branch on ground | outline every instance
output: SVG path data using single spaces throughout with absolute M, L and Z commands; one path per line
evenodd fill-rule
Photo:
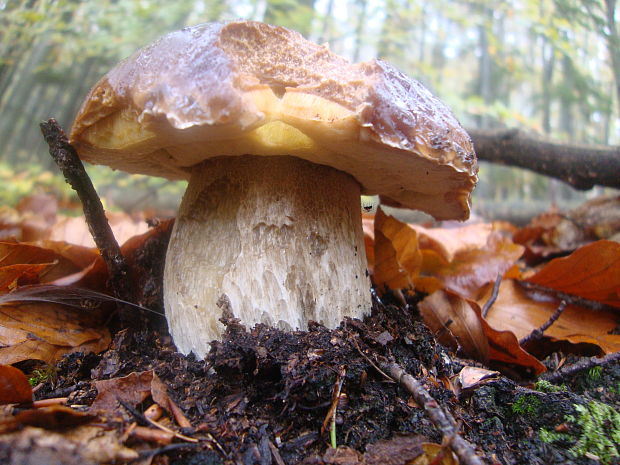
M 86 221 L 95 243 L 99 250 L 108 268 L 111 288 L 117 298 L 128 301 L 133 301 L 129 285 L 129 268 L 123 256 L 106 217 L 103 206 L 87 173 L 73 146 L 69 142 L 64 131 L 54 118 L 40 124 L 41 130 L 49 148 L 50 154 L 61 170 L 66 180 L 76 192 L 82 204 Z
M 559 179 L 580 190 L 592 189 L 595 185 L 616 188 L 620 188 L 620 147 L 594 146 L 563 144 L 534 137 L 518 129 L 484 130 L 468 129 L 474 145 L 479 160 L 500 164 L 528 169 L 537 173 Z
M 459 435 L 458 430 L 458 426 L 450 412 L 442 408 L 438 403 L 420 383 L 397 364 L 393 362 L 385 362 L 381 364 L 382 372 L 386 372 L 412 395 L 414 399 L 424 410 L 435 426 L 442 432 L 444 439 L 458 457 L 460 463 L 464 465 L 484 465 L 483 461 L 476 453 L 473 445 Z

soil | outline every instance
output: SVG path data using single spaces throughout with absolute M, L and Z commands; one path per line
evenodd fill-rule
M 565 416 L 576 413 L 574 405 L 597 399 L 619 408 L 620 365 L 607 367 L 595 377 L 584 373 L 564 381 L 567 390 L 547 393 L 534 390 L 530 380 L 498 376 L 467 390 L 458 390 L 456 377 L 464 366 L 483 366 L 455 355 L 439 344 L 421 319 L 414 299 L 402 306 L 388 296 L 376 301 L 372 314 L 365 321 L 349 320 L 333 331 L 315 324 L 307 332 L 286 332 L 260 325 L 250 330 L 229 319 L 224 341 L 215 343 L 204 361 L 176 353 L 162 317 L 145 314 L 133 319 L 133 328 L 117 331 L 112 347 L 100 355 L 76 353 L 65 357 L 56 368 L 56 374 L 37 391 L 37 398 L 69 396 L 71 404 L 90 405 L 97 394 L 93 382 L 152 369 L 168 388 L 168 393 L 193 424 L 182 433 L 212 438 L 199 443 L 158 449 L 152 463 L 176 465 L 221 464 L 325 464 L 363 463 L 359 455 L 349 454 L 347 460 L 329 452 L 329 427 L 323 428 L 337 382 L 343 382 L 336 415 L 336 444 L 362 453 L 379 440 L 420 435 L 424 441 L 442 444 L 442 435 L 407 391 L 381 373 L 374 362 L 381 357 L 390 358 L 423 383 L 435 400 L 457 418 L 462 436 L 473 444 L 485 463 L 515 464 L 598 464 L 594 458 L 573 456 L 568 450 L 575 441 L 544 443 L 539 439 L 540 428 L 566 428 Z M 142 291 L 139 300 L 157 310 L 162 310 L 159 280 L 163 263 L 161 237 L 146 244 L 136 255 L 133 265 L 143 279 L 137 284 Z M 114 420 L 120 431 L 136 419 L 127 411 L 122 421 Z M 404 457 L 394 457 L 381 463 L 408 464 Z M 157 449 L 156 444 L 127 444 L 131 447 Z M 546 360 L 550 365 L 559 355 L 554 354 Z

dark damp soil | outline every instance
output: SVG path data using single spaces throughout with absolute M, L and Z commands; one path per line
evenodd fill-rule
M 407 392 L 378 371 L 373 361 L 378 357 L 391 357 L 409 373 L 421 381 L 440 405 L 451 411 L 459 424 L 462 436 L 473 444 L 486 463 L 513 464 L 600 464 L 593 456 L 576 457 L 569 452 L 584 428 L 566 421 L 566 415 L 576 415 L 575 405 L 584 405 L 596 398 L 619 409 L 620 403 L 620 364 L 596 372 L 582 373 L 565 381 L 565 386 L 557 392 L 535 390 L 529 380 L 501 377 L 457 394 L 450 388 L 463 366 L 482 366 L 457 357 L 437 343 L 435 337 L 423 323 L 413 300 L 405 306 L 395 304 L 387 296 L 365 321 L 349 320 L 333 331 L 315 324 L 306 332 L 286 332 L 260 325 L 248 331 L 234 321 L 228 321 L 224 341 L 214 344 L 205 361 L 199 361 L 176 353 L 162 318 L 144 315 L 135 319 L 140 329 L 119 330 L 110 349 L 102 354 L 73 354 L 64 358 L 56 368 L 54 377 L 37 392 L 37 398 L 69 396 L 71 404 L 90 405 L 97 393 L 92 381 L 125 376 L 133 372 L 153 370 L 167 386 L 169 394 L 190 420 L 192 428 L 182 431 L 188 435 L 209 433 L 213 439 L 198 446 L 162 451 L 153 462 L 172 465 L 233 464 L 276 464 L 280 458 L 286 464 L 331 464 L 362 463 L 338 460 L 326 452 L 330 444 L 329 431 L 322 428 L 331 404 L 334 387 L 341 375 L 342 389 L 336 417 L 336 443 L 361 452 L 370 444 L 402 434 L 423 436 L 427 442 L 442 443 L 441 434 Z M 133 267 L 144 267 L 141 301 L 162 310 L 156 269 L 161 269 L 161 256 L 151 251 L 166 249 L 154 242 L 136 254 Z M 541 442 L 540 428 L 567 434 L 563 439 L 549 443 Z M 389 463 L 405 464 L 396 457 Z
M 600 462 L 585 457 L 577 458 L 567 451 L 575 441 L 543 443 L 538 433 L 542 427 L 552 430 L 565 423 L 565 416 L 576 413 L 574 406 L 598 397 L 618 407 L 620 397 L 606 388 L 620 383 L 620 366 L 606 368 L 597 380 L 585 374 L 569 382 L 568 390 L 548 393 L 532 390 L 504 377 L 457 396 L 444 386 L 462 367 L 473 363 L 458 359 L 440 346 L 420 319 L 414 306 L 402 307 L 387 305 L 379 308 L 365 321 L 348 321 L 333 331 L 317 325 L 306 332 L 287 333 L 260 325 L 248 332 L 235 322 L 229 322 L 225 340 L 215 345 L 206 360 L 200 361 L 176 353 L 168 335 L 161 329 L 121 332 L 116 336 L 113 347 L 102 355 L 76 354 L 68 356 L 58 365 L 55 380 L 37 393 L 40 398 L 69 395 L 72 403 L 89 405 L 96 395 L 92 380 L 125 376 L 130 373 L 152 369 L 168 387 L 169 394 L 185 413 L 195 429 L 210 432 L 222 449 L 212 446 L 167 452 L 169 463 L 176 465 L 239 463 L 246 464 L 273 463 L 271 447 L 275 446 L 285 464 L 306 463 L 311 464 L 338 463 L 322 460 L 330 442 L 328 430 L 321 433 L 339 371 L 344 372 L 343 393 L 337 411 L 337 443 L 363 452 L 368 444 L 403 433 L 421 435 L 429 442 L 442 443 L 441 435 L 407 392 L 381 374 L 370 362 L 376 355 L 391 356 L 411 374 L 421 379 L 434 398 L 462 424 L 462 434 L 486 457 L 487 463 L 516 464 L 559 463 L 595 464 Z

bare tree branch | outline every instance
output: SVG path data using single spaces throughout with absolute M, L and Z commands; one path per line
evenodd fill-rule
M 620 188 L 620 147 L 574 145 L 557 143 L 533 137 L 518 129 L 486 130 L 470 129 L 469 133 L 472 138 L 478 158 L 485 161 L 528 169 L 535 172 L 562 180 L 577 189 L 584 190 L 590 189 L 596 185 L 616 188 Z

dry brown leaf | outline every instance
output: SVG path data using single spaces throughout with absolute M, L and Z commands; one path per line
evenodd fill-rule
M 47 464 L 78 465 L 98 465 L 104 463 L 123 463 L 137 459 L 140 455 L 135 451 L 123 446 L 117 432 L 115 431 L 96 426 L 85 425 L 62 432 L 51 431 L 35 427 L 27 427 L 17 432 L 0 435 L 0 446 L 5 454 L 7 461 L 2 465 Z
M 417 233 L 406 224 L 401 222 L 390 216 L 385 215 L 379 207 L 375 219 L 374 264 L 373 281 L 380 293 L 386 288 L 397 290 L 408 288 L 413 288 L 413 280 L 418 273 L 422 264 L 422 255 L 418 248 Z
M 40 274 L 40 282 L 50 282 L 61 277 L 77 272 L 80 268 L 72 261 L 51 249 L 23 243 L 4 242 L 0 242 L 0 268 L 15 265 L 42 264 L 48 264 L 53 263 L 53 265 L 48 267 Z
M 85 268 L 91 265 L 100 255 L 97 249 L 93 247 L 87 247 L 60 241 L 44 240 L 32 244 L 55 252 L 59 255 L 71 261 L 79 269 Z
M 0 431 L 4 433 L 22 428 L 25 426 L 31 426 L 41 428 L 48 430 L 59 430 L 86 424 L 92 422 L 97 416 L 77 411 L 71 408 L 59 405 L 45 407 L 26 410 L 18 413 L 17 415 L 3 419 L 0 423 Z
M 497 225 L 487 224 L 476 224 L 453 229 L 437 228 L 426 228 L 415 225 L 409 225 L 384 214 L 379 208 L 374 221 L 374 249 L 367 254 L 373 257 L 373 282 L 381 292 L 384 288 L 397 289 L 409 288 L 419 290 L 430 294 L 440 289 L 448 289 L 470 299 L 475 299 L 487 283 L 495 281 L 498 274 L 502 275 L 512 269 L 525 249 L 501 234 Z M 365 235 L 368 244 L 372 243 L 369 231 Z M 367 218 L 365 227 L 368 231 L 371 218 Z
M 520 339 L 530 334 L 532 330 L 538 328 L 548 320 L 558 306 L 558 302 L 540 302 L 530 299 L 525 291 L 512 280 L 504 280 L 501 284 L 497 299 L 491 308 L 486 318 L 490 325 L 496 328 L 511 331 Z M 545 331 L 545 335 L 560 340 L 567 340 L 573 343 L 588 342 L 597 344 L 606 354 L 620 350 L 620 335 L 609 334 L 617 325 L 617 316 L 612 312 L 596 311 L 572 305 L 568 305 L 560 317 L 550 328 Z M 490 287 L 486 294 L 478 301 L 481 305 L 489 298 L 491 291 Z
M 515 263 L 522 255 L 524 248 L 514 243 L 509 239 L 496 232 L 491 232 L 486 237 L 486 242 L 482 247 L 461 249 L 452 255 L 452 260 L 448 262 L 443 255 L 437 253 L 435 249 L 423 249 L 424 258 L 421 272 L 427 280 L 430 276 L 442 284 L 444 288 L 456 293 L 468 299 L 475 300 L 488 282 L 494 282 L 498 275 L 503 275 L 512 268 Z M 426 291 L 432 290 L 427 283 L 424 287 Z
M 465 390 L 470 389 L 475 389 L 483 385 L 498 379 L 500 374 L 499 372 L 471 366 L 466 366 L 459 372 L 458 377 L 460 387 Z
M 521 348 L 515 334 L 509 331 L 494 329 L 481 315 L 480 307 L 475 302 L 469 301 L 455 294 L 445 291 L 438 291 L 423 300 L 419 305 L 420 310 L 425 321 L 430 328 L 434 330 L 440 341 L 447 337 L 452 337 L 449 345 L 454 346 L 458 343 L 467 355 L 483 362 L 491 361 L 522 368 L 534 374 L 539 374 L 545 371 L 544 366 L 534 357 Z
M 455 294 L 440 290 L 426 297 L 418 306 L 425 323 L 434 333 L 440 342 L 455 351 L 459 346 L 470 357 L 483 362 L 489 361 L 489 344 L 481 321 L 465 299 Z
M 26 403 L 32 401 L 32 388 L 29 383 L 27 378 L 22 371 L 14 367 L 7 365 L 0 365 L 0 404 L 19 403 Z
M 110 346 L 111 339 L 108 333 L 99 339 L 87 342 L 76 347 L 62 346 L 55 345 L 35 339 L 27 339 L 19 343 L 4 347 L 0 347 L 0 363 L 15 363 L 26 360 L 40 360 L 48 364 L 52 364 L 56 363 L 66 354 L 78 352 L 88 353 L 90 352 L 99 353 L 105 350 Z
M 411 224 L 410 227 L 416 230 L 418 234 L 421 249 L 433 250 L 437 253 L 447 262 L 451 262 L 457 253 L 462 253 L 469 250 L 474 250 L 482 248 L 486 245 L 490 234 L 497 230 L 494 224 L 484 223 L 478 223 L 454 228 L 429 228 L 419 225 Z
M 601 240 L 582 247 L 567 257 L 555 259 L 548 263 L 543 269 L 526 281 L 559 291 L 620 308 L 620 244 L 612 241 Z
M 6 293 L 14 289 L 20 285 L 24 285 L 38 283 L 40 280 L 40 275 L 48 268 L 54 265 L 54 263 L 42 263 L 38 264 L 17 264 L 0 267 L 0 294 Z
M 170 413 L 174 414 L 174 410 L 178 408 L 168 396 L 166 386 L 152 370 L 136 373 L 132 373 L 124 377 L 105 380 L 95 381 L 95 386 L 98 392 L 97 396 L 90 408 L 91 412 L 114 412 L 119 410 L 118 398 L 119 399 L 133 406 L 142 402 L 150 396 L 159 405 Z
M 42 360 L 48 363 L 54 363 L 65 353 L 80 351 L 90 351 L 99 352 L 109 346 L 110 340 L 110 333 L 103 325 L 101 312 L 94 310 L 89 311 L 67 307 L 59 304 L 42 302 L 23 305 L 0 305 L 0 363 L 9 364 L 24 360 L 33 359 Z

